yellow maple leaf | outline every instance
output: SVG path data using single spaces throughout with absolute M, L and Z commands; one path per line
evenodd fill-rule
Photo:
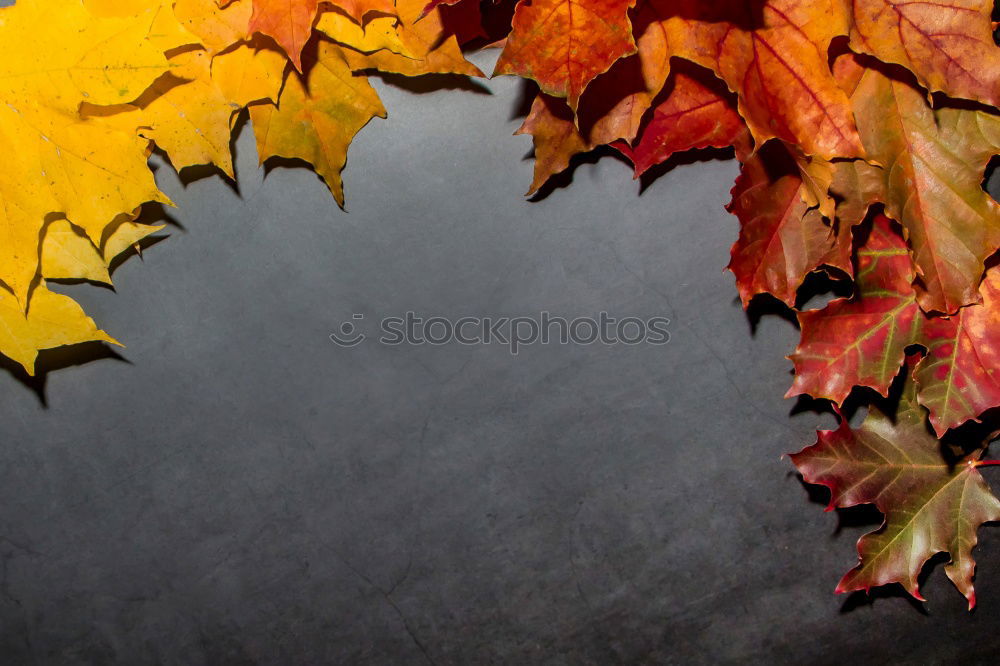
M 276 102 L 284 79 L 284 74 L 287 67 L 287 60 L 283 54 L 268 48 L 258 48 L 250 44 L 242 44 L 236 48 L 215 56 L 211 64 L 211 79 L 229 101 L 243 107 L 255 102 L 266 100 Z
M 0 38 L 4 44 L 3 75 L 0 92 L 8 103 L 37 101 L 52 109 L 74 113 L 82 100 L 102 106 L 133 101 L 159 75 L 169 70 L 169 64 L 160 48 L 147 39 L 155 13 L 148 12 L 128 17 L 99 17 L 88 12 L 79 0 L 20 0 L 15 6 L 0 10 Z
M 250 113 L 261 163 L 271 157 L 299 158 L 308 162 L 325 181 L 339 204 L 343 207 L 344 199 L 340 173 L 346 161 L 348 147 L 355 134 L 375 116 L 385 117 L 386 112 L 378 96 L 365 77 L 353 75 L 340 47 L 328 42 L 320 42 L 315 62 L 309 62 L 309 56 L 304 57 L 304 68 L 308 73 L 306 80 L 294 73 L 288 77 L 277 106 L 266 104 L 250 106 Z
M 56 220 L 49 224 L 45 230 L 41 248 L 41 270 L 43 277 L 53 280 L 88 280 L 107 284 L 111 283 L 107 263 L 97 248 L 81 229 L 74 227 L 68 220 Z
M 427 4 L 427 0 L 396 0 L 396 13 L 401 21 L 396 31 L 409 50 L 410 57 L 386 50 L 367 53 L 345 48 L 345 56 L 354 70 L 370 69 L 410 76 L 416 76 L 434 73 L 451 73 L 477 77 L 482 77 L 483 73 L 464 57 L 454 35 L 447 34 L 439 10 L 432 11 L 426 15 L 421 15 Z
M 28 293 L 38 271 L 40 233 L 46 217 L 64 215 L 87 232 L 93 241 L 99 242 L 105 225 L 121 211 L 131 211 L 147 200 L 168 201 L 158 191 L 146 165 L 147 149 L 143 142 L 98 119 L 81 119 L 78 114 L 80 103 L 113 104 L 132 101 L 171 66 L 160 49 L 147 39 L 154 17 L 152 11 L 125 18 L 94 17 L 79 0 L 23 1 L 0 11 L 0 42 L 6 46 L 0 69 L 0 148 L 5 156 L 5 167 L 0 174 L 0 238 L 7 241 L 0 246 L 0 278 L 11 290 L 23 309 L 28 306 Z
M 68 345 L 92 341 L 102 341 L 120 345 L 116 340 L 98 328 L 92 319 L 86 315 L 77 303 L 67 296 L 50 291 L 43 281 L 33 290 L 30 309 L 25 314 L 16 298 L 8 290 L 0 289 L 0 352 L 23 366 L 29 375 L 33 375 L 38 351 Z
M 230 147 L 231 130 L 235 114 L 246 105 L 254 101 L 277 98 L 287 61 L 280 53 L 267 49 L 254 49 L 247 44 L 213 57 L 210 52 L 200 48 L 181 52 L 173 56 L 170 61 L 175 67 L 171 73 L 157 80 L 134 105 L 123 107 L 124 111 L 108 117 L 108 121 L 128 131 L 137 131 L 140 136 L 151 140 L 166 153 L 177 170 L 196 165 L 215 164 L 230 178 L 235 178 Z
M 120 255 L 131 248 L 137 248 L 139 242 L 152 234 L 165 228 L 166 225 L 152 225 L 136 222 L 126 218 L 114 227 L 103 244 L 102 253 L 104 260 L 109 264 Z
M 112 285 L 109 264 L 120 254 L 133 247 L 140 241 L 151 234 L 163 229 L 166 225 L 151 225 L 134 222 L 126 216 L 121 216 L 122 221 L 109 227 L 107 236 L 102 249 L 98 249 L 83 231 L 66 220 L 55 220 L 46 226 L 41 248 L 41 273 L 44 278 L 50 280 L 85 280 Z
M 97 119 L 78 119 L 36 107 L 26 113 L 8 104 L 0 107 L 0 149 L 6 156 L 5 168 L 0 173 L 0 237 L 8 242 L 0 246 L 0 279 L 10 287 L 19 301 L 26 306 L 28 289 L 37 272 L 39 238 L 46 217 L 64 215 L 86 231 L 93 241 L 99 242 L 106 224 L 120 212 L 133 210 L 146 201 L 170 202 L 158 190 L 146 165 L 148 149 L 143 141 Z
M 398 19 L 390 16 L 378 16 L 367 21 L 362 27 L 345 14 L 337 10 L 331 10 L 320 15 L 316 28 L 335 41 L 365 53 L 372 53 L 383 49 L 408 58 L 417 59 L 422 57 L 411 50 L 403 40 Z
M 238 42 L 245 40 L 249 37 L 248 28 L 252 10 L 251 2 L 236 2 L 222 6 L 214 0 L 176 0 L 174 4 L 174 14 L 183 26 L 198 38 L 205 47 L 214 53 L 220 52 Z
M 150 16 L 147 41 L 163 52 L 196 42 L 197 37 L 183 27 L 173 13 L 173 0 L 83 0 L 85 8 L 94 16 L 108 18 L 123 18 L 144 15 Z
M 231 103 L 214 82 L 211 75 L 210 55 L 205 51 L 200 50 L 182 53 L 171 60 L 180 66 L 177 71 L 189 81 L 162 78 L 156 82 L 148 93 L 150 101 L 140 101 L 141 108 L 133 122 L 144 127 L 139 133 L 144 137 L 152 140 L 167 153 L 176 170 L 195 165 L 216 164 L 229 178 L 234 178 L 230 146 L 232 116 L 241 107 Z

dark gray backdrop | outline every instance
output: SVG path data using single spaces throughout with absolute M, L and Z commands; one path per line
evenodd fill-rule
M 532 204 L 520 196 L 530 181 L 529 138 L 512 136 L 521 87 L 512 79 L 486 82 L 490 94 L 453 90 L 417 94 L 377 82 L 391 117 L 366 128 L 353 144 L 345 179 L 350 213 L 343 213 L 311 171 L 278 169 L 263 178 L 248 130 L 237 141 L 240 195 L 214 176 L 183 187 L 169 166 L 158 169 L 157 180 L 178 205 L 169 237 L 116 271 L 117 294 L 89 286 L 66 287 L 106 329 L 129 345 L 120 356 L 73 366 L 77 356 L 46 354 L 46 367 L 69 366 L 27 386 L 9 372 L 0 377 L 0 650 L 5 664 L 434 664 L 792 663 L 985 661 L 993 655 L 1000 626 L 1000 539 L 992 528 L 982 531 L 978 610 L 970 615 L 938 565 L 925 585 L 925 610 L 896 593 L 846 599 L 832 594 L 839 576 L 853 565 L 862 519 L 823 512 L 780 456 L 812 442 L 812 430 L 833 420 L 809 411 L 790 416 L 795 402 L 784 400 L 796 330 L 781 317 L 763 317 L 755 329 L 739 306 L 731 275 L 723 271 L 738 224 L 722 209 L 737 168 L 733 161 L 700 161 L 668 171 L 641 193 L 625 165 L 611 157 L 576 168 L 571 184 Z M 388 347 L 370 341 L 350 350 L 335 346 L 327 336 L 354 313 L 365 314 L 365 324 L 410 310 L 426 315 L 625 315 L 671 317 L 667 346 L 533 346 L 512 357 L 502 346 Z

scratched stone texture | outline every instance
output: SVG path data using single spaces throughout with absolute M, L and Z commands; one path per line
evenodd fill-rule
M 119 358 L 46 357 L 55 370 L 34 384 L 0 372 L 0 655 L 2 664 L 626 664 L 985 662 L 995 658 L 1000 633 L 1000 540 L 994 528 L 981 531 L 979 604 L 971 616 L 937 565 L 926 582 L 923 609 L 898 593 L 846 598 L 832 594 L 839 576 L 855 562 L 855 540 L 872 525 L 859 516 L 824 513 L 780 456 L 812 442 L 812 430 L 833 420 L 784 400 L 796 330 L 779 316 L 746 317 L 725 267 L 737 224 L 723 209 L 737 167 L 731 159 L 705 159 L 671 168 L 644 188 L 611 156 L 576 167 L 570 184 L 533 203 L 521 197 L 531 178 L 530 139 L 512 136 L 522 100 L 518 81 L 497 78 L 474 92 L 444 88 L 420 92 L 378 82 L 391 117 L 366 128 L 353 145 L 345 178 L 349 213 L 338 209 L 320 181 L 309 171 L 278 168 L 263 177 L 247 127 L 237 141 L 239 192 L 213 176 L 185 184 L 160 160 L 156 177 L 177 206 L 166 238 L 116 270 L 116 292 L 88 286 L 65 286 L 107 330 L 127 344 Z M 452 317 L 537 315 L 542 309 L 561 316 L 669 316 L 671 340 L 666 346 L 530 345 L 515 356 L 499 345 L 388 346 L 369 340 L 348 350 L 327 337 L 355 313 L 364 328 L 407 311 Z

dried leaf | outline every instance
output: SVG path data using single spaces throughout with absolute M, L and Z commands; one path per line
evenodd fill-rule
M 348 147 L 355 134 L 374 117 L 385 117 L 386 113 L 377 95 L 365 78 L 353 75 L 341 49 L 332 43 L 320 42 L 315 62 L 308 58 L 304 61 L 308 75 L 306 80 L 297 75 L 289 76 L 276 107 L 270 104 L 254 105 L 250 109 L 260 162 L 275 156 L 301 159 L 309 163 L 326 182 L 338 203 L 343 207 L 344 199 L 340 173 L 346 161 Z
M 543 92 L 553 96 L 566 98 L 569 106 L 575 111 L 586 87 L 595 77 L 607 71 L 615 61 L 636 51 L 627 13 L 631 0 L 528 0 L 518 4 L 513 20 L 512 31 L 497 63 L 495 74 L 512 74 L 535 80 Z

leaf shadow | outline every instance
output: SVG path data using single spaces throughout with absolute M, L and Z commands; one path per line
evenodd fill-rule
M 113 277 L 118 268 L 132 257 L 137 256 L 142 260 L 142 253 L 147 249 L 169 238 L 169 234 L 147 236 L 137 242 L 138 248 L 133 246 L 116 256 L 110 263 L 108 268 L 109 272 Z
M 794 311 L 783 302 L 770 294 L 762 293 L 752 298 L 749 305 L 746 309 L 745 313 L 752 337 L 756 337 L 760 323 L 765 316 L 774 316 L 782 318 L 798 330 L 798 321 Z M 737 305 L 741 305 L 741 300 L 738 295 L 732 302 Z
M 677 152 L 670 156 L 667 160 L 651 167 L 638 178 L 640 184 L 639 193 L 640 197 L 658 179 L 677 168 L 694 164 L 715 161 L 727 161 L 735 158 L 735 150 L 731 147 L 724 148 L 706 147 Z
M 631 164 L 622 154 L 609 146 L 600 146 L 590 151 L 575 155 L 571 159 L 568 167 L 561 172 L 552 176 L 532 195 L 528 197 L 528 201 L 535 203 L 545 199 L 557 190 L 567 188 L 572 184 L 575 171 L 581 166 L 595 164 L 604 157 L 609 157 L 623 163 L 631 169 Z M 525 156 L 525 160 L 533 158 L 534 153 L 533 149 Z
M 789 413 L 790 417 L 807 412 L 832 414 L 836 417 L 841 417 L 853 426 L 857 426 L 869 409 L 874 408 L 881 412 L 895 424 L 896 414 L 908 374 L 902 371 L 897 374 L 885 397 L 869 387 L 855 386 L 841 404 L 838 411 L 830 400 L 821 398 L 814 398 L 806 394 L 799 395 Z
M 951 467 L 957 464 L 965 457 L 987 447 L 992 442 L 1000 435 L 1000 408 L 994 407 L 982 413 L 977 420 L 971 420 L 949 430 L 940 439 L 942 455 Z
M 481 14 L 479 23 L 483 36 L 466 41 L 461 43 L 463 51 L 479 51 L 506 38 L 510 32 L 517 2 L 502 2 L 498 0 L 494 2 L 480 2 L 480 9 Z M 455 23 L 456 19 L 460 19 L 460 12 L 453 14 L 448 6 L 442 6 L 441 18 L 445 28 L 445 34 L 453 34 L 457 36 L 461 32 L 459 23 Z
M 822 308 L 833 299 L 850 297 L 853 292 L 853 282 L 844 275 L 825 270 L 819 270 L 808 273 L 796 293 L 795 311 L 782 301 L 769 293 L 762 293 L 754 296 L 745 311 L 751 335 L 756 336 L 760 323 L 765 316 L 776 316 L 786 320 L 798 330 L 799 326 L 796 310 L 800 311 Z M 740 304 L 740 297 L 735 297 L 734 304 Z
M 997 168 L 1000 167 L 1000 155 L 993 155 L 984 171 L 984 176 L 982 185 L 983 189 L 995 199 L 1000 198 L 1000 170 Z
M 912 596 L 898 583 L 880 586 L 867 591 L 859 590 L 849 593 L 840 608 L 839 614 L 849 614 L 860 608 L 873 607 L 877 601 L 885 599 L 902 599 L 908 603 L 912 609 L 924 616 L 929 616 L 930 614 L 925 604 Z M 929 573 L 937 563 L 932 561 L 939 557 L 940 553 L 928 562 L 918 579 L 921 588 Z
M 269 156 L 262 164 L 263 173 L 265 178 L 270 174 L 277 169 L 286 169 L 303 170 L 310 173 L 322 184 L 324 188 L 329 188 L 329 186 L 320 174 L 316 172 L 312 165 L 303 159 L 299 158 L 291 158 L 280 156 Z
M 165 224 L 182 232 L 186 232 L 187 230 L 182 223 L 170 214 L 167 208 L 164 204 L 157 202 L 147 202 L 141 206 L 139 214 L 133 221 L 137 223 L 150 225 Z
M 176 229 L 182 233 L 186 233 L 186 228 L 175 218 L 170 214 L 165 206 L 158 202 L 150 202 L 142 205 L 138 216 L 134 220 L 137 224 L 156 225 L 163 224 Z M 142 253 L 147 249 L 169 238 L 171 234 L 162 232 L 154 235 L 146 236 L 137 242 L 138 247 L 132 246 L 115 256 L 108 265 L 109 274 L 113 277 L 118 268 L 135 255 L 142 259 Z
M 19 363 L 0 355 L 0 368 L 4 369 L 19 382 L 35 394 L 43 408 L 48 409 L 46 387 L 49 374 L 66 368 L 88 364 L 99 360 L 108 359 L 132 365 L 130 361 L 109 344 L 101 341 L 93 341 L 40 351 L 36 360 L 34 376 L 29 375 Z
M 533 80 L 527 79 L 520 79 L 520 84 L 518 88 L 518 96 L 511 109 L 511 114 L 508 119 L 509 121 L 522 120 L 528 116 L 534 101 L 540 90 L 538 86 Z
M 765 26 L 764 13 L 765 0 L 749 0 L 734 6 L 720 3 L 676 3 L 671 14 L 683 18 L 711 23 L 731 23 L 745 30 L 753 30 Z
M 824 308 L 831 300 L 851 297 L 854 291 L 854 283 L 849 277 L 838 270 L 817 270 L 808 273 L 797 291 L 795 303 L 797 309 L 801 311 Z
M 399 74 L 382 72 L 375 70 L 364 70 L 365 74 L 370 78 L 380 79 L 386 84 L 413 94 L 426 94 L 441 91 L 461 91 L 484 95 L 493 95 L 492 91 L 484 84 L 468 76 L 457 74 L 426 74 L 412 77 Z
M 166 152 L 154 144 L 151 156 L 165 164 L 169 165 L 185 189 L 196 182 L 217 176 L 236 194 L 240 194 L 237 182 L 231 178 L 220 168 L 213 164 L 183 166 L 178 170 Z M 154 175 L 159 168 L 152 163 L 150 168 Z
M 836 508 L 831 511 L 837 515 L 837 523 L 829 538 L 838 538 L 845 529 L 868 528 L 878 528 L 883 522 L 883 514 L 872 504 L 863 504 L 845 508 Z M 807 483 L 801 474 L 793 471 L 788 474 L 796 478 L 806 493 L 808 502 L 821 505 L 825 508 L 829 506 L 831 494 L 829 489 L 825 486 Z

